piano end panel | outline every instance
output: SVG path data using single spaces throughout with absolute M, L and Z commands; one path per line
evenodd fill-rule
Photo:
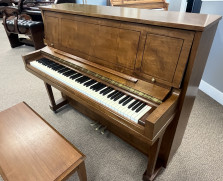
M 23 63 L 24 61 L 25 68 L 27 68 L 27 64 L 29 64 L 29 62 L 33 61 L 31 60 L 35 60 L 40 57 L 41 57 L 41 53 L 40 50 L 35 50 L 37 51 L 34 51 L 25 55 L 22 55 Z
M 174 93 L 168 99 L 159 106 L 149 115 L 145 121 L 145 130 L 144 135 L 148 137 L 151 140 L 153 140 L 153 142 L 161 135 L 165 132 L 165 130 L 174 118 L 175 114 L 177 110 L 178 98 L 180 96 Z

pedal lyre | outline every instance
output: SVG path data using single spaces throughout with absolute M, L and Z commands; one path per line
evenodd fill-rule
M 104 126 L 100 125 L 94 129 L 97 131 Z

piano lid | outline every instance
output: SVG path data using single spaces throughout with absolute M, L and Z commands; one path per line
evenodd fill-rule
M 84 15 L 94 17 L 110 19 L 117 20 L 146 24 L 162 26 L 176 28 L 199 31 L 204 31 L 208 27 L 217 22 L 216 20 L 220 20 L 222 16 L 216 15 L 197 14 L 189 13 L 178 12 L 164 11 L 158 11 L 142 9 L 132 8 L 117 7 L 99 6 L 92 5 L 72 4 L 52 4 L 54 5 L 40 7 L 40 9 L 45 10 L 57 12 L 61 12 L 79 15 Z

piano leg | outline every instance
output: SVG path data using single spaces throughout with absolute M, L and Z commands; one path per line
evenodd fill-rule
M 146 181 L 151 181 L 155 179 L 153 178 L 155 178 L 162 167 L 162 163 L 161 160 L 158 159 L 159 153 L 160 148 L 162 140 L 162 137 L 160 138 L 149 148 L 149 152 L 148 163 L 147 169 L 144 174 L 143 176 L 143 180 Z
M 51 85 L 47 84 L 49 83 L 44 82 L 46 89 L 50 100 L 51 106 L 50 104 L 50 109 L 56 113 L 58 112 L 56 111 L 68 103 L 69 102 L 65 99 L 63 98 L 59 99 L 56 103 L 55 101 Z

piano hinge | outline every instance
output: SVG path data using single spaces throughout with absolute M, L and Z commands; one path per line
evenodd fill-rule
M 61 63 L 69 66 L 75 69 L 97 78 L 107 82 L 118 87 L 123 89 L 127 91 L 132 93 L 149 100 L 158 104 L 161 104 L 162 102 L 161 100 L 150 95 L 146 94 L 142 92 L 127 86 L 113 80 L 96 73 L 79 66 L 66 61 L 58 57 L 52 55 L 48 53 L 41 50 L 40 50 L 42 53 L 43 54 Z

